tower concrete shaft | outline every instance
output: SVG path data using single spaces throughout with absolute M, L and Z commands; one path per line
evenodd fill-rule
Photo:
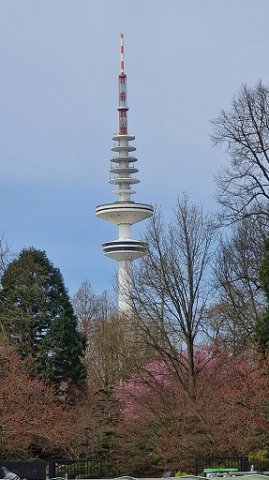
M 137 259 L 145 255 L 147 251 L 147 243 L 139 240 L 132 239 L 131 232 L 131 226 L 136 223 L 146 219 L 153 215 L 153 207 L 147 204 L 137 203 L 131 200 L 131 195 L 136 193 L 132 186 L 141 182 L 134 176 L 139 170 L 134 166 L 138 159 L 131 155 L 137 149 L 128 143 L 136 138 L 132 135 L 128 135 L 127 111 L 128 113 L 127 100 L 127 77 L 124 70 L 124 53 L 123 34 L 121 34 L 120 55 L 120 73 L 118 78 L 119 86 L 119 104 L 118 108 L 119 118 L 119 133 L 113 136 L 112 140 L 116 143 L 112 149 L 117 155 L 111 159 L 110 178 L 109 183 L 117 187 L 113 192 L 117 198 L 115 202 L 107 204 L 100 205 L 96 207 L 96 216 L 119 226 L 118 239 L 103 243 L 103 249 L 106 256 L 115 260 L 119 263 L 118 287 L 119 289 L 119 309 L 120 313 L 127 314 L 131 313 L 132 281 L 132 262 Z

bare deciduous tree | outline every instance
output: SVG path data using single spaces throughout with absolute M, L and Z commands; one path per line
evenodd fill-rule
M 14 255 L 11 250 L 11 247 L 5 239 L 4 234 L 1 234 L 0 237 L 0 279 L 1 279 L 4 272 L 5 272 L 6 268 L 10 261 L 14 259 Z
M 222 111 L 220 115 L 212 122 L 213 126 L 212 140 L 215 144 L 224 145 L 231 158 L 230 167 L 222 170 L 217 177 L 218 189 L 218 199 L 223 208 L 224 217 L 229 223 L 249 215 L 262 215 L 268 220 L 269 178 L 269 89 L 260 81 L 253 89 L 243 85 L 234 97 L 229 112 Z
M 261 217 L 250 216 L 237 223 L 228 234 L 228 238 L 222 239 L 216 259 L 214 271 L 215 275 L 215 286 L 219 293 L 219 298 L 217 303 L 208 311 L 208 324 L 214 337 L 236 354 L 242 351 L 242 347 L 249 345 L 253 332 L 255 324 L 263 306 L 263 297 L 259 287 L 258 272 L 258 267 L 261 257 L 262 251 L 261 246 L 266 235 L 267 231 Z
M 148 255 L 141 260 L 140 267 L 134 276 L 134 306 L 147 341 L 150 346 L 159 352 L 160 356 L 170 362 L 176 371 L 179 379 L 191 396 L 194 396 L 195 387 L 194 345 L 201 330 L 201 326 L 210 291 L 209 272 L 209 264 L 211 257 L 211 249 L 215 231 L 211 215 L 204 214 L 201 207 L 191 204 L 186 196 L 178 200 L 174 215 L 174 222 L 168 225 L 163 220 L 160 213 L 156 214 L 148 226 L 146 237 L 149 247 Z
M 90 283 L 85 280 L 73 298 L 74 310 L 78 318 L 80 327 L 87 338 L 87 346 L 85 359 L 87 367 L 89 380 L 92 389 L 101 390 L 107 392 L 111 392 L 115 384 L 133 372 L 136 361 L 135 358 L 135 342 L 129 320 L 118 315 L 116 308 L 110 295 L 105 291 L 100 294 L 95 294 Z
M 76 316 L 77 316 L 80 328 L 86 335 L 90 336 L 91 331 L 95 321 L 102 319 L 107 319 L 111 317 L 115 312 L 115 307 L 109 295 L 106 290 L 100 294 L 96 294 L 93 289 L 89 281 L 84 281 L 81 285 L 79 289 L 74 295 L 72 299 L 72 302 Z
M 15 257 L 14 253 L 12 251 L 11 247 L 5 239 L 5 238 L 4 234 L 0 234 L 0 286 L 2 282 L 3 273 L 4 274 L 8 265 Z M 6 329 L 4 327 L 2 319 L 0 319 L 0 344 L 1 346 L 7 344 L 5 343 L 9 343 L 8 336 Z
M 76 316 L 77 316 L 80 328 L 87 336 L 90 330 L 91 322 L 93 319 L 97 318 L 98 314 L 98 296 L 94 292 L 91 285 L 89 281 L 84 281 L 81 285 L 79 289 L 72 298 L 72 302 Z

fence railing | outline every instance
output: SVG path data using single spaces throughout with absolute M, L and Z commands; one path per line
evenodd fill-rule
M 85 460 L 77 460 L 55 459 L 49 461 L 49 478 L 61 477 L 71 479 L 88 478 L 86 479 L 99 478 L 110 478 L 114 476 L 118 476 L 119 473 L 115 467 L 111 463 L 108 458 L 95 456 Z
M 222 456 L 210 455 L 202 457 L 196 459 L 195 466 L 195 474 L 199 475 L 203 474 L 204 470 L 210 468 L 215 469 L 228 468 L 235 468 L 239 471 L 244 472 L 250 471 L 251 467 L 256 471 L 264 472 L 269 470 L 269 457 L 263 453 L 257 452 L 256 454 L 255 452 L 248 456 Z

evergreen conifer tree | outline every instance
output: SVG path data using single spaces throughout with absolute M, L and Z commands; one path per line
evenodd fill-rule
M 31 357 L 36 375 L 46 379 L 56 387 L 60 387 L 63 382 L 76 386 L 81 386 L 86 380 L 86 370 L 81 360 L 85 347 L 85 337 L 77 330 L 77 321 L 60 271 L 48 259 L 45 252 L 32 248 L 22 250 L 17 259 L 11 262 L 2 277 L 2 287 L 0 293 L 0 320 L 11 341 L 15 343 L 21 355 Z

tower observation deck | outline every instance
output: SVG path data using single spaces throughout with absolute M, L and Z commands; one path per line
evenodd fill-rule
M 96 207 L 96 213 L 97 217 L 119 226 L 118 235 L 118 239 L 103 243 L 103 249 L 106 256 L 115 260 L 119 263 L 118 287 L 119 289 L 119 312 L 126 314 L 131 313 L 130 300 L 132 292 L 132 262 L 137 259 L 145 255 L 147 251 L 147 243 L 139 240 L 132 239 L 131 234 L 131 227 L 132 225 L 153 216 L 153 207 L 147 204 L 137 203 L 131 200 L 131 195 L 136 193 L 132 186 L 140 182 L 135 175 L 139 171 L 135 166 L 137 159 L 132 154 L 137 149 L 128 143 L 135 139 L 135 136 L 128 134 L 127 115 L 128 110 L 127 101 L 127 77 L 124 70 L 124 53 L 123 34 L 121 34 L 120 55 L 120 73 L 118 78 L 119 86 L 119 104 L 118 108 L 119 122 L 119 133 L 111 137 L 115 144 L 112 150 L 115 154 L 111 160 L 111 165 L 110 172 L 111 176 L 109 183 L 117 187 L 113 191 L 117 198 L 115 202 L 107 204 L 100 205 Z

